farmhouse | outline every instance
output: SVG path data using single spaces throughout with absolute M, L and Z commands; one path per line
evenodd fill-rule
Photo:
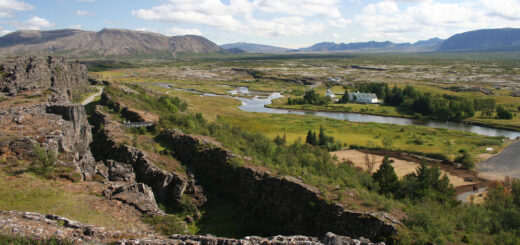
M 380 103 L 380 102 L 377 97 L 376 94 L 370 93 L 366 93 L 354 92 L 349 94 L 349 101 L 359 103 L 363 103 L 376 104 Z
M 335 97 L 335 94 L 329 89 L 331 88 L 328 88 L 325 96 L 327 96 L 331 98 L 332 99 L 336 98 Z

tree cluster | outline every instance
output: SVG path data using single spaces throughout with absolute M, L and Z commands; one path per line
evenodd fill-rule
M 290 105 L 306 104 L 319 105 L 326 105 L 330 103 L 331 102 L 331 98 L 327 96 L 322 96 L 318 94 L 315 90 L 311 89 L 307 90 L 306 90 L 302 98 L 293 98 L 289 97 L 288 100 L 287 104 Z
M 374 180 L 379 187 L 379 193 L 387 195 L 390 194 L 400 199 L 418 200 L 426 198 L 431 198 L 440 201 L 447 201 L 454 197 L 455 191 L 449 181 L 448 177 L 442 174 L 439 167 L 434 166 L 430 167 L 422 162 L 415 172 L 404 177 L 403 180 L 399 180 L 395 172 L 390 160 L 386 157 L 385 157 L 379 169 L 372 175 Z
M 326 135 L 325 133 L 325 129 L 322 127 L 320 127 L 319 133 L 317 136 L 315 131 L 309 130 L 306 137 L 306 143 L 314 146 L 318 146 L 329 150 L 330 151 L 338 150 L 341 149 L 341 142 L 335 142 L 335 141 L 334 137 Z
M 412 86 L 408 85 L 403 89 L 394 86 L 391 90 L 387 83 L 361 83 L 357 85 L 359 91 L 364 92 L 374 93 L 383 100 L 386 105 L 398 107 L 400 111 L 410 114 L 420 113 L 419 114 L 437 119 L 448 120 L 459 120 L 474 116 L 475 112 L 475 108 L 472 101 L 461 97 L 448 95 L 439 96 L 428 93 L 423 93 L 417 90 Z

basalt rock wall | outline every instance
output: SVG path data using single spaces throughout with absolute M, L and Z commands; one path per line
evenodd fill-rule
M 196 172 L 210 177 L 215 184 L 241 207 L 250 212 L 260 219 L 268 220 L 279 227 L 279 232 L 283 234 L 303 234 L 321 237 L 327 232 L 331 232 L 352 237 L 366 237 L 372 240 L 386 240 L 396 234 L 400 222 L 388 214 L 380 212 L 360 212 L 348 210 L 340 204 L 326 201 L 317 189 L 289 176 L 284 177 L 275 175 L 269 171 L 255 166 L 238 166 L 230 164 L 231 159 L 237 156 L 219 146 L 216 146 L 202 137 L 184 134 L 175 130 L 168 130 L 161 133 L 160 138 L 169 145 L 174 152 L 175 157 L 187 165 L 195 168 Z
M 10 95 L 15 95 L 22 91 L 45 89 L 50 89 L 63 95 L 70 99 L 74 97 L 78 97 L 87 90 L 88 86 L 87 70 L 86 66 L 75 62 L 71 63 L 67 62 L 64 57 L 55 57 L 22 56 L 18 57 L 6 58 L 0 60 L 0 91 Z
M 126 145 L 115 141 L 112 131 L 122 126 L 108 119 L 107 115 L 98 106 L 94 112 L 93 119 L 94 125 L 96 132 L 92 146 L 92 150 L 95 154 L 96 160 L 115 163 L 115 167 L 124 168 L 128 168 L 135 176 L 135 180 L 139 183 L 143 183 L 151 187 L 157 201 L 168 204 L 176 204 L 186 189 L 187 185 L 187 178 L 177 173 L 164 171 L 155 166 L 152 161 L 149 160 L 144 152 L 137 148 Z

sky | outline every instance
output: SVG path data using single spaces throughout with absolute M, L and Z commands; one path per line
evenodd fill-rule
M 0 36 L 18 30 L 45 30 L 71 28 L 93 31 L 98 31 L 104 28 L 120 28 L 156 32 L 171 36 L 191 34 L 201 35 L 218 44 L 241 42 L 250 42 L 292 48 L 299 48 L 326 41 L 341 43 L 372 41 L 413 42 L 438 37 L 444 39 L 456 33 L 479 29 L 512 27 L 520 29 L 520 0 L 328 0 L 200 0 L 196 1 L 184 0 L 0 0 Z

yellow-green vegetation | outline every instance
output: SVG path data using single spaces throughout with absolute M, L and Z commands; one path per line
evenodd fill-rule
M 251 132 L 259 132 L 273 139 L 285 132 L 289 143 L 298 140 L 303 143 L 308 130 L 318 130 L 322 125 L 326 130 L 327 134 L 348 145 L 356 145 L 364 147 L 384 147 L 382 141 L 385 136 L 392 139 L 391 149 L 432 154 L 442 154 L 452 160 L 457 156 L 460 149 L 467 149 L 474 153 L 483 152 L 486 147 L 500 147 L 502 140 L 498 138 L 484 136 L 452 130 L 425 127 L 421 126 L 403 126 L 387 124 L 369 123 L 358 123 L 313 116 L 288 115 L 284 114 L 251 113 L 242 111 L 237 108 L 241 102 L 230 98 L 216 97 L 203 97 L 189 92 L 168 90 L 170 95 L 175 95 L 184 98 L 188 103 L 191 111 L 202 113 L 213 118 L 219 117 L 229 124 L 243 128 Z
M 483 99 L 494 100 L 497 106 L 501 106 L 513 114 L 511 119 L 500 119 L 495 113 L 495 108 L 491 112 L 491 116 L 484 116 L 484 111 L 477 110 L 473 116 L 462 119 L 456 119 L 464 122 L 483 125 L 491 127 L 515 130 L 520 130 L 520 97 L 512 97 L 500 90 L 494 90 L 496 94 L 490 95 L 485 95 L 480 92 L 456 92 L 449 90 L 449 86 L 445 86 L 441 87 L 428 84 L 423 84 L 415 85 L 414 83 L 413 88 L 424 94 L 431 93 L 434 97 L 451 96 L 458 97 L 472 102 L 476 99 Z M 337 104 L 333 103 L 321 105 L 305 104 L 288 104 L 287 98 L 282 98 L 275 101 L 269 107 L 301 110 L 318 111 L 343 112 L 351 112 L 387 116 L 428 118 L 428 116 L 423 116 L 417 113 L 413 114 L 408 114 L 397 109 L 399 107 L 374 104 L 359 104 L 355 103 L 341 104 Z M 354 92 L 357 88 L 343 88 L 338 86 L 334 86 L 330 89 L 336 93 L 339 98 L 347 91 Z M 400 89 L 403 89 L 410 84 L 394 83 L 388 83 L 390 87 L 394 86 Z M 315 89 L 318 94 L 325 94 L 326 88 L 324 84 Z
M 498 78 L 499 72 L 506 79 L 515 80 L 518 54 L 501 54 L 509 59 L 470 54 L 436 54 L 401 56 L 397 55 L 357 55 L 349 54 L 285 56 L 273 55 L 248 55 L 241 57 L 183 57 L 172 63 L 136 69 L 123 69 L 96 73 L 105 78 L 109 75 L 113 81 L 128 82 L 143 82 L 147 88 L 163 93 L 150 96 L 116 93 L 122 100 L 139 108 L 153 111 L 161 115 L 160 128 L 179 128 L 186 132 L 212 136 L 236 153 L 251 157 L 251 163 L 267 167 L 282 175 L 302 176 L 304 182 L 318 187 L 328 200 L 341 201 L 349 208 L 361 210 L 381 210 L 399 215 L 405 226 L 399 237 L 399 244 L 424 244 L 430 242 L 438 244 L 518 244 L 520 226 L 514 221 L 520 219 L 518 208 L 519 186 L 508 187 L 492 186 L 492 195 L 481 205 L 463 205 L 453 200 L 453 190 L 438 168 L 423 165 L 413 174 L 394 183 L 384 192 L 384 178 L 375 178 L 346 164 L 336 164 L 325 150 L 304 143 L 307 132 L 325 128 L 325 132 L 348 146 L 391 149 L 412 152 L 454 160 L 459 158 L 462 162 L 472 159 L 472 154 L 482 152 L 486 147 L 501 148 L 502 138 L 490 137 L 450 130 L 415 126 L 402 126 L 372 123 L 357 123 L 311 116 L 253 113 L 238 110 L 241 101 L 226 97 L 204 97 L 194 93 L 152 86 L 148 83 L 174 83 L 178 87 L 223 94 L 227 88 L 220 85 L 248 86 L 250 90 L 277 91 L 294 96 L 302 96 L 308 87 L 282 78 L 308 77 L 323 82 L 329 76 L 340 76 L 350 82 L 387 82 L 402 89 L 410 83 L 423 93 L 454 95 L 470 100 L 483 97 L 496 98 L 496 103 L 513 110 L 519 101 L 493 88 L 494 84 L 488 81 Z M 212 232 L 230 234 L 237 229 L 237 214 L 232 206 L 218 205 L 203 211 L 203 218 L 190 227 L 191 232 Z M 393 107 L 349 104 L 329 108 L 336 111 L 349 110 L 357 112 L 399 116 L 400 112 Z M 486 96 L 478 92 L 454 92 L 446 89 L 453 85 L 474 83 L 492 90 L 498 94 Z M 187 102 L 187 110 L 172 110 L 156 99 L 166 95 L 176 96 Z M 265 77 L 255 79 L 243 74 L 234 74 L 230 67 L 252 68 L 260 71 Z M 351 65 L 375 66 L 389 68 L 384 73 L 349 69 Z M 328 83 L 315 86 L 317 93 L 324 94 Z M 483 79 L 476 76 L 477 82 L 466 78 L 479 73 L 490 75 Z M 344 87 L 332 85 L 332 91 L 341 94 Z M 274 139 L 278 139 L 284 134 L 288 143 L 275 143 Z M 302 105 L 299 109 L 318 110 L 323 108 Z M 344 188 L 357 194 L 355 199 L 343 192 Z M 387 167 L 384 176 L 392 176 L 393 169 Z M 497 126 L 498 119 L 484 119 Z M 519 119 L 501 121 L 504 126 Z M 228 220 L 216 228 L 215 222 Z M 466 121 L 481 116 L 478 112 Z M 465 167 L 472 168 L 469 162 Z
M 410 115 L 403 114 L 398 111 L 396 107 L 380 105 L 364 104 L 351 103 L 345 104 L 337 104 L 319 105 L 306 104 L 298 105 L 287 105 L 287 98 L 279 98 L 281 99 L 274 100 L 272 104 L 266 106 L 268 107 L 277 108 L 293 109 L 298 110 L 318 111 L 337 112 L 348 112 L 365 114 L 380 115 L 384 116 L 405 117 L 413 117 Z
M 36 212 L 44 214 L 54 214 L 62 216 L 88 224 L 110 227 L 121 228 L 126 226 L 100 210 L 96 210 L 94 203 L 97 200 L 102 200 L 103 198 L 91 193 L 84 193 L 82 188 L 77 188 L 66 189 L 65 187 L 71 185 L 64 185 L 64 180 L 53 180 L 43 179 L 28 173 L 12 176 L 0 171 L 0 210 L 15 210 Z
M 429 242 L 440 244 L 454 244 L 479 241 L 483 243 L 518 244 L 517 231 L 519 227 L 513 220 L 505 217 L 518 217 L 514 201 L 520 193 L 520 184 L 511 191 L 503 191 L 499 189 L 493 197 L 487 201 L 485 206 L 466 206 L 452 200 L 454 192 L 447 178 L 442 176 L 440 169 L 422 164 L 415 173 L 392 184 L 392 188 L 382 188 L 388 178 L 375 178 L 346 164 L 335 165 L 325 150 L 307 144 L 297 143 L 286 145 L 276 145 L 273 141 L 260 134 L 247 132 L 275 131 L 284 127 L 288 136 L 310 125 L 326 125 L 332 128 L 336 124 L 341 128 L 353 127 L 353 131 L 376 135 L 373 131 L 378 130 L 390 135 L 402 133 L 425 133 L 421 136 L 432 135 L 443 138 L 463 138 L 453 144 L 471 144 L 471 139 L 489 140 L 494 139 L 463 133 L 457 134 L 453 131 L 431 129 L 423 127 L 397 127 L 390 125 L 366 124 L 356 124 L 335 120 L 310 117 L 248 113 L 236 109 L 237 101 L 230 98 L 202 97 L 191 94 L 185 94 L 184 98 L 191 102 L 186 112 L 181 112 L 168 107 L 161 96 L 150 96 L 138 87 L 133 87 L 139 94 L 128 94 L 112 89 L 107 91 L 119 96 L 125 101 L 134 101 L 134 105 L 150 108 L 153 112 L 161 114 L 162 118 L 158 126 L 162 128 L 179 128 L 186 132 L 197 133 L 214 137 L 235 152 L 252 157 L 251 163 L 268 167 L 283 175 L 301 176 L 304 182 L 318 187 L 327 199 L 344 202 L 349 208 L 361 210 L 373 209 L 406 214 L 402 221 L 406 226 L 398 238 L 400 244 L 423 244 Z M 246 227 L 235 225 L 245 216 L 237 214 L 235 208 L 218 202 L 218 207 L 210 206 L 202 210 L 202 219 L 190 226 L 190 231 L 198 233 L 205 232 L 235 236 Z M 349 199 L 342 191 L 346 188 L 359 193 L 356 199 Z M 221 108 L 228 116 L 215 113 L 219 100 L 230 108 Z M 251 226 L 256 231 L 264 230 L 270 226 L 257 223 L 252 225 L 246 222 L 247 227 Z M 213 115 L 214 120 L 207 122 L 201 114 L 191 114 L 200 111 Z M 382 175 L 396 175 L 390 165 Z M 211 100 L 201 105 L 193 102 L 205 99 Z M 380 143 L 391 147 L 384 136 Z M 500 206 L 501 200 L 509 200 L 507 206 Z M 172 97 L 176 107 L 183 103 Z M 155 220 L 150 223 L 164 225 L 162 221 Z M 258 122 L 251 129 L 250 119 Z M 404 129 L 404 132 L 393 132 L 397 129 Z M 231 127 L 236 124 L 242 127 Z
M 10 235 L 1 235 L 0 233 L 0 244 L 3 245 L 67 245 L 71 244 L 70 245 L 74 244 L 72 241 L 64 240 L 53 237 L 45 239 L 35 239 L 27 237 L 18 236 Z

